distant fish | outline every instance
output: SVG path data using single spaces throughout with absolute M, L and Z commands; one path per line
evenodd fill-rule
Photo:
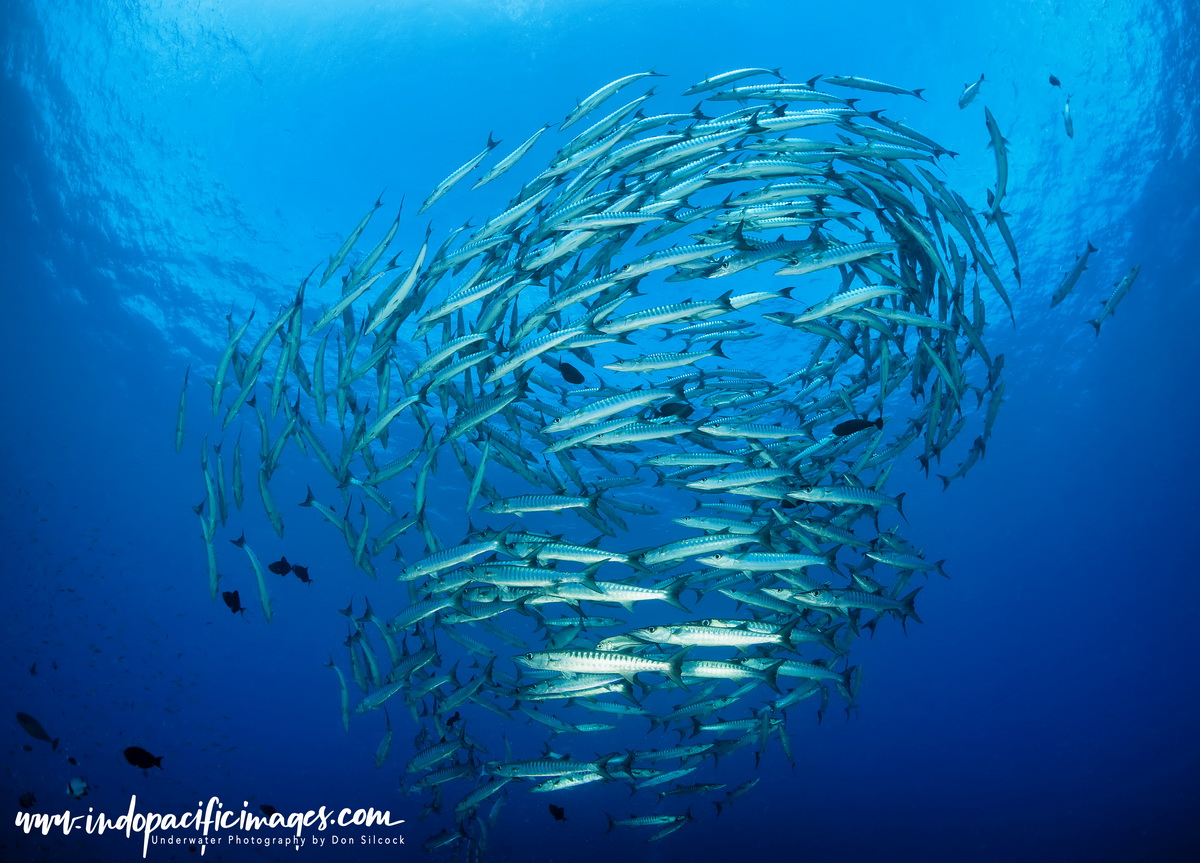
M 461 720 L 461 716 L 459 712 L 456 711 L 445 724 L 448 729 L 451 727 L 457 722 Z
M 1069 138 L 1073 138 L 1074 134 L 1074 127 L 1070 109 L 1070 102 L 1071 96 L 1068 96 L 1062 110 L 1065 130 Z
M 958 105 L 961 109 L 965 109 L 977 95 L 981 86 L 985 79 L 982 73 L 980 77 L 976 82 L 964 85 L 964 89 L 958 100 Z
M 53 750 L 57 750 L 59 739 L 52 739 L 42 726 L 36 719 L 28 714 L 18 712 L 16 715 L 17 720 L 22 727 L 31 737 L 51 744 Z
M 141 747 L 134 746 L 124 749 L 124 758 L 132 765 L 144 769 L 148 769 L 152 767 L 158 767 L 163 770 L 161 763 L 162 756 L 157 757 Z
M 23 750 L 29 752 L 29 751 L 33 751 L 33 747 L 30 745 L 26 744 L 22 746 Z
M 73 799 L 79 799 L 86 795 L 89 788 L 86 778 L 81 777 L 75 777 L 69 780 L 67 792 Z
M 1055 75 L 1051 74 L 1049 76 L 1049 84 L 1056 87 L 1061 87 L 1061 82 Z
M 292 565 L 291 569 L 293 574 L 297 576 L 302 583 L 311 583 L 312 581 L 308 574 L 308 567 L 300 565 Z
M 273 573 L 281 576 L 285 576 L 293 570 L 293 566 L 289 563 L 284 555 L 280 560 L 269 564 L 268 569 Z
M 1115 286 L 1111 294 L 1103 305 L 1101 312 L 1096 319 L 1087 321 L 1095 328 L 1096 335 L 1099 336 L 1101 323 L 1115 312 L 1115 308 L 1129 291 L 1140 272 L 1140 265 L 1132 268 L 1128 274 L 1119 282 Z
M 695 411 L 692 406 L 682 402 L 668 402 L 658 407 L 658 416 L 662 417 L 673 416 L 677 416 L 681 419 L 686 419 Z
M 37 672 L 37 668 L 36 663 L 33 663 L 28 671 L 31 676 L 36 676 Z
M 270 816 L 276 814 L 277 810 L 272 806 L 268 804 L 261 804 L 259 807 L 263 814 L 269 817 Z
M 68 763 L 73 766 L 77 766 L 78 764 L 77 760 L 73 757 L 68 757 L 67 760 Z
M 23 808 L 27 809 L 32 808 L 37 801 L 35 796 L 32 792 L 28 792 L 21 795 L 19 799 L 19 805 Z
M 847 436 L 872 427 L 882 430 L 883 426 L 883 420 L 881 416 L 878 420 L 873 421 L 862 418 L 858 418 L 845 421 L 834 426 L 832 430 L 834 435 L 839 436 Z
M 572 365 L 562 361 L 559 365 L 559 370 L 565 380 L 570 383 L 575 384 L 579 384 L 584 383 L 585 379 L 582 373 Z
M 222 592 L 222 597 L 226 605 L 230 608 L 232 613 L 236 613 L 240 612 L 244 614 L 246 609 L 241 605 L 238 590 Z
M 549 804 L 549 810 L 555 821 L 566 821 L 565 810 L 564 808 L 553 804 Z
M 1078 257 L 1073 267 L 1056 290 L 1051 299 L 1051 309 L 1060 303 L 1070 294 L 1079 278 L 1087 267 L 1087 261 L 1090 255 L 1098 251 L 1088 240 L 1085 251 Z

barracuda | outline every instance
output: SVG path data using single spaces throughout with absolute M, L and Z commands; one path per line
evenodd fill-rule
M 793 85 L 771 70 L 741 68 L 693 86 L 712 101 L 689 111 L 651 113 L 651 92 L 630 100 L 551 149 L 550 164 L 502 190 L 497 182 L 550 137 L 544 125 L 475 182 L 504 204 L 434 238 L 430 223 L 414 261 L 385 257 L 401 233 L 397 220 L 347 273 L 325 309 L 304 309 L 307 278 L 244 354 L 248 320 L 222 326 L 214 399 L 236 378 L 223 426 L 243 417 L 260 432 L 260 497 L 267 517 L 281 534 L 283 523 L 266 483 L 275 470 L 318 488 L 326 473 L 342 495 L 336 509 L 305 498 L 342 537 L 344 561 L 374 576 L 389 554 L 388 574 L 406 582 L 388 615 L 352 617 L 346 645 L 363 715 L 403 698 L 417 729 L 408 781 L 442 799 L 439 786 L 465 779 L 456 831 L 433 842 L 460 841 L 465 858 L 477 859 L 511 779 L 534 779 L 538 792 L 600 782 L 661 789 L 660 797 L 715 791 L 718 784 L 669 786 L 693 770 L 739 770 L 730 754 L 750 746 L 758 759 L 792 755 L 783 715 L 811 697 L 819 720 L 833 697 L 854 709 L 862 676 L 841 664 L 862 629 L 915 617 L 906 587 L 914 571 L 941 571 L 882 521 L 901 521 L 903 496 L 883 493 L 897 460 L 916 445 L 920 462 L 959 461 L 945 482 L 963 476 L 982 455 L 1004 393 L 1003 358 L 989 355 L 988 304 L 1011 303 L 992 250 L 999 235 L 1016 269 L 1021 233 L 1004 210 L 1008 155 L 994 118 L 985 110 L 998 176 L 985 206 L 951 188 L 946 147 L 878 111 L 861 112 L 838 86 L 894 93 L 901 89 L 855 77 Z M 204 444 L 201 522 L 211 593 L 219 597 L 214 537 L 227 516 L 222 459 Z M 579 732 L 597 735 L 597 759 L 561 757 L 531 744 Z M 469 734 L 482 710 L 537 726 L 484 743 Z M 427 208 L 483 165 L 495 142 L 434 187 Z M 572 123 L 648 72 L 615 80 L 578 104 Z M 322 283 L 347 263 L 371 213 L 332 257 Z M 634 719 L 652 727 L 637 753 L 615 742 Z M 649 822 L 656 841 L 689 819 L 671 814 Z M 1106 319 L 1138 273 L 1133 269 L 1094 324 Z M 659 626 L 642 626 L 641 602 L 658 602 Z M 661 747 L 673 732 L 696 735 L 695 747 Z M 738 98 L 752 104 L 709 118 L 704 110 Z M 375 763 L 386 760 L 392 727 L 387 717 Z M 1084 253 L 1057 293 L 1081 283 Z M 235 442 L 233 496 L 240 503 L 240 445 Z M 767 270 L 795 275 L 795 284 L 776 288 Z M 336 375 L 326 370 L 331 332 L 336 343 Z M 302 342 L 311 325 L 324 328 L 314 348 Z M 183 435 L 187 372 L 175 433 Z M 696 621 L 681 599 L 690 588 L 696 597 Z M 730 83 L 771 73 L 778 83 Z M 570 513 L 550 533 L 548 512 Z M 342 676 L 343 723 L 352 713 Z M 649 376 L 635 388 L 625 371 Z M 780 693 L 779 676 L 800 679 Z
M 683 656 L 682 652 L 669 660 L 657 660 L 637 656 L 618 654 L 606 651 L 580 650 L 564 650 L 525 654 L 516 658 L 520 663 L 530 668 L 563 672 L 595 674 L 619 674 L 632 680 L 637 673 L 662 673 L 678 686 L 684 687 L 680 672 Z
M 437 185 L 418 210 L 418 215 L 424 213 L 437 201 L 446 194 L 460 181 L 480 164 L 483 160 L 501 141 L 494 140 L 489 135 L 486 147 L 479 153 L 454 171 Z

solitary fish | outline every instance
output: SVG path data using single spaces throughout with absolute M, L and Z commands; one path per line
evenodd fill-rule
M 566 821 L 565 811 L 564 807 L 560 807 L 553 804 L 549 804 L 549 810 L 555 821 Z
M 155 756 L 141 747 L 133 746 L 124 749 L 124 756 L 128 763 L 134 766 L 144 769 L 148 769 L 152 767 L 158 767 L 163 770 L 161 763 L 162 756 Z
M 272 806 L 268 804 L 261 804 L 259 808 L 263 813 L 265 815 L 270 816 L 276 814 L 277 810 Z
M 1079 278 L 1087 267 L 1087 261 L 1089 256 L 1098 250 L 1088 241 L 1085 252 L 1078 257 L 1072 269 L 1064 279 L 1052 297 L 1051 309 L 1060 303 L 1070 294 Z
M 34 717 L 19 711 L 16 715 L 17 720 L 22 727 L 29 735 L 35 739 L 50 743 L 54 751 L 57 751 L 59 739 L 52 739 L 38 721 Z
M 230 608 L 232 613 L 244 613 L 246 609 L 241 605 L 238 590 L 226 591 L 222 593 L 222 597 L 226 605 Z
M 883 426 L 883 420 L 881 416 L 879 419 L 873 421 L 863 418 L 858 418 L 845 421 L 834 426 L 832 430 L 834 435 L 839 436 L 847 436 L 872 427 L 882 430 Z
M 308 567 L 300 565 L 292 565 L 291 570 L 299 579 L 302 583 L 311 583 L 312 581 L 308 574 Z
M 269 564 L 268 568 L 272 573 L 285 576 L 295 568 L 286 560 L 286 556 L 282 556 L 280 560 Z
M 32 792 L 28 792 L 20 796 L 19 800 L 19 804 L 22 808 L 29 809 L 36 803 L 36 797 Z
M 1065 129 L 1068 137 L 1073 138 L 1074 134 L 1074 128 L 1070 108 L 1070 102 L 1071 96 L 1068 96 L 1062 110 Z
M 985 79 L 982 73 L 980 77 L 976 82 L 964 85 L 964 89 L 958 100 L 959 109 L 965 109 L 977 95 L 981 86 Z
M 1051 74 L 1049 76 L 1049 84 L 1056 87 L 1061 87 L 1061 82 L 1055 75 Z
M 677 416 L 681 419 L 687 419 L 694 411 L 694 407 L 682 402 L 668 402 L 658 407 L 658 416 L 662 417 L 673 416 Z
M 559 365 L 559 369 L 563 377 L 568 383 L 579 384 L 583 383 L 585 379 L 582 373 L 572 365 L 562 361 Z
M 82 777 L 75 777 L 69 780 L 67 792 L 73 799 L 79 799 L 86 795 L 89 787 L 86 779 Z

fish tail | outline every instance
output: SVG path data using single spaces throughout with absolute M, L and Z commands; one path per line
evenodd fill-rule
M 606 833 L 611 832 L 616 828 L 616 820 L 610 813 L 604 813 L 608 821 L 608 825 Z
M 688 651 L 688 648 L 684 648 L 668 660 L 668 668 L 665 674 L 671 681 L 681 688 L 686 689 L 688 688 L 684 682 L 682 676 L 682 663 L 685 655 Z
M 916 596 L 922 588 L 918 587 L 905 597 L 900 600 L 902 607 L 902 619 L 910 617 L 918 623 L 924 623 L 916 613 L 914 604 Z M 939 563 L 939 572 L 940 570 L 940 561 Z
M 939 479 L 943 482 L 943 491 L 947 491 L 951 483 L 951 478 L 945 475 L 938 475 Z
M 683 605 L 680 599 L 680 596 L 687 583 L 688 576 L 684 575 L 672 582 L 665 590 L 666 595 L 664 599 L 667 603 L 689 614 L 692 612 Z
M 1098 338 L 1100 331 L 1100 327 L 1101 321 L 1098 319 L 1086 321 L 1090 324 L 1095 328 L 1095 333 Z
M 783 665 L 786 660 L 780 660 L 767 668 L 762 670 L 763 680 L 769 687 L 777 693 L 782 695 L 782 692 L 777 683 L 777 676 L 779 668 Z

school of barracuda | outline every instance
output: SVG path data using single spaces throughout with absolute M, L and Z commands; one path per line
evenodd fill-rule
M 738 749 L 793 757 L 787 722 L 807 700 L 822 717 L 834 696 L 852 710 L 862 676 L 849 658 L 856 635 L 881 623 L 917 621 L 915 578 L 943 571 L 900 537 L 903 495 L 885 488 L 898 457 L 914 451 L 927 473 L 970 423 L 975 442 L 942 482 L 963 477 L 983 454 L 1003 398 L 1003 356 L 988 353 L 988 310 L 1012 309 L 1002 269 L 1020 279 L 1017 250 L 1006 222 L 1007 144 L 991 111 L 983 111 L 998 178 L 980 215 L 942 179 L 943 146 L 864 102 L 922 94 L 854 76 L 789 83 L 774 69 L 742 69 L 701 81 L 684 93 L 702 100 L 692 112 L 652 114 L 648 92 L 593 120 L 597 107 L 654 72 L 626 75 L 578 103 L 559 129 L 592 119 L 491 219 L 436 239 L 429 225 L 415 254 L 388 256 L 402 217 L 369 249 L 357 248 L 379 201 L 251 344 L 253 313 L 235 324 L 213 374 L 211 410 L 223 433 L 242 417 L 261 434 L 257 487 L 271 526 L 283 538 L 285 521 L 270 481 L 289 443 L 308 456 L 297 467 L 312 479 L 300 516 L 306 529 L 323 518 L 344 538 L 350 562 L 372 578 L 405 582 L 409 603 L 387 611 L 347 608 L 350 681 L 333 658 L 344 726 L 357 714 L 387 714 L 376 763 L 385 764 L 402 704 L 420 729 L 400 787 L 428 794 L 428 810 L 453 821 L 428 847 L 452 844 L 478 855 L 505 796 L 519 788 L 559 801 L 568 788 L 618 782 L 638 791 L 642 813 L 608 825 L 649 828 L 654 841 L 684 826 L 697 800 L 715 803 L 717 813 L 758 781 L 726 782 Z M 205 500 L 198 506 L 212 597 L 218 596 L 217 531 L 228 517 L 225 457 L 204 439 Z M 487 736 L 507 720 L 545 726 L 547 746 L 517 752 Z M 488 145 L 439 184 L 417 211 L 423 213 L 485 164 L 499 142 Z M 548 123 L 481 174 L 473 189 L 504 176 L 551 129 Z M 271 598 L 262 564 L 244 535 L 235 540 L 251 563 L 264 618 L 271 620 Z M 636 750 L 605 744 L 607 733 L 635 722 L 650 733 Z M 239 432 L 229 482 L 237 509 L 244 497 Z M 787 375 L 763 372 L 792 357 L 800 359 Z M 1086 254 L 1058 293 L 1069 293 L 1086 263 Z M 175 445 L 184 434 L 186 378 Z M 965 109 L 983 78 L 959 98 Z

